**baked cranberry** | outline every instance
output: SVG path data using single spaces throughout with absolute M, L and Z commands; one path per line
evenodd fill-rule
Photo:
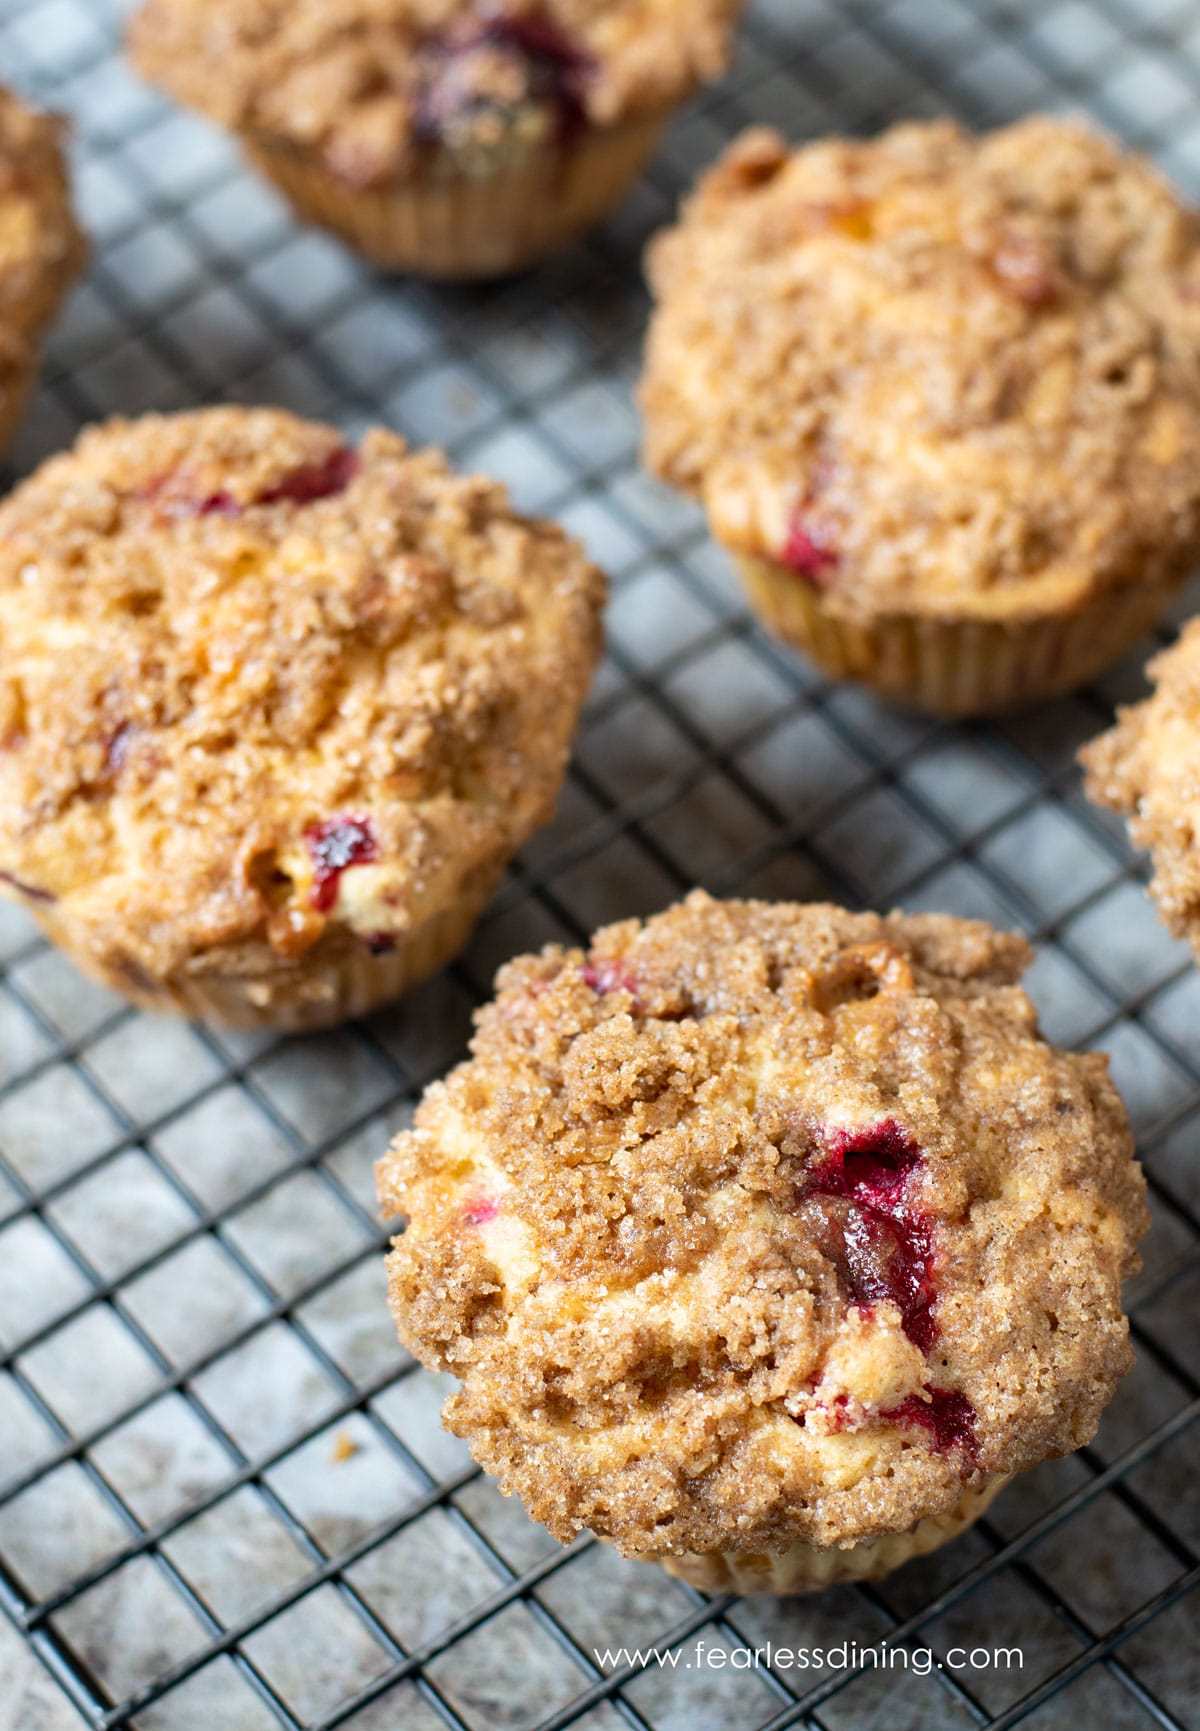
M 314 825 L 304 831 L 304 839 L 314 867 L 313 884 L 310 899 L 312 907 L 319 912 L 329 912 L 336 905 L 342 872 L 352 867 L 375 862 L 379 857 L 379 847 L 369 817 L 342 815 Z
M 928 1431 L 935 1447 L 941 1452 L 960 1451 L 969 1464 L 974 1464 L 977 1454 L 974 1408 L 966 1397 L 957 1391 L 929 1387 L 920 1395 L 913 1395 L 878 1415 L 883 1421 L 918 1426 Z M 845 1429 L 849 1423 L 850 1396 L 840 1392 L 829 1401 L 817 1403 L 818 1410 L 825 1414 L 828 1428 L 835 1433 Z
M 132 723 L 124 722 L 117 726 L 109 736 L 105 748 L 105 764 L 108 775 L 117 776 L 125 766 L 135 730 Z
M 228 491 L 220 489 L 205 495 L 196 495 L 186 471 L 171 469 L 156 476 L 136 493 L 137 499 L 153 504 L 159 516 L 167 521 L 212 516 L 237 516 L 242 508 Z
M 302 506 L 342 493 L 361 470 L 361 460 L 357 452 L 346 445 L 335 449 L 324 458 L 301 464 L 290 471 L 275 485 L 260 492 L 254 501 L 259 504 L 287 502 Z
M 924 1353 L 929 1351 L 939 1332 L 932 1313 L 937 1296 L 932 1277 L 935 1254 L 934 1218 L 910 1204 L 907 1194 L 909 1181 L 924 1159 L 909 1133 L 891 1118 L 865 1128 L 833 1131 L 827 1139 L 828 1155 L 807 1174 L 803 1196 L 833 1199 L 835 1205 L 824 1210 L 835 1240 L 834 1255 L 854 1303 L 869 1307 L 872 1303 L 891 1302 L 900 1312 L 905 1333 Z
M 602 996 L 622 990 L 636 997 L 637 981 L 627 961 L 623 958 L 609 958 L 596 962 L 588 962 L 583 966 L 582 975 L 585 985 Z
M 216 515 L 233 517 L 239 514 L 240 508 L 233 496 L 227 490 L 218 490 L 205 497 L 195 506 L 194 514 L 201 517 Z
M 850 1421 L 849 1413 L 850 1399 L 848 1393 L 840 1392 L 828 1401 L 820 1401 L 816 1403 L 817 1410 L 825 1414 L 829 1428 L 835 1433 L 847 1428 Z
M 469 1225 L 478 1226 L 486 1224 L 496 1218 L 500 1210 L 499 1202 L 493 1198 L 482 1197 L 473 1200 L 467 1204 L 463 1211 L 463 1218 Z
M 828 528 L 810 514 L 809 505 L 806 501 L 797 510 L 793 516 L 782 555 L 783 564 L 819 588 L 827 587 L 839 564 L 839 557 Z
M 1003 239 L 992 254 L 988 264 L 999 289 L 1010 298 L 1032 309 L 1038 309 L 1055 300 L 1059 291 L 1059 276 L 1053 259 L 1031 239 L 1023 236 L 1009 235 Z
M 938 1333 L 931 1311 L 935 1296 L 928 1279 L 934 1251 L 928 1223 L 918 1220 L 900 1221 L 864 1208 L 846 1235 L 847 1251 L 852 1287 L 858 1301 L 892 1302 L 900 1310 L 904 1332 L 924 1353 L 929 1351 Z
M 935 1447 L 941 1452 L 960 1451 L 969 1462 L 975 1462 L 978 1447 L 975 1429 L 976 1414 L 972 1404 L 961 1392 L 933 1387 L 926 1390 L 924 1396 L 912 1395 L 881 1416 L 889 1420 L 922 1427 L 929 1432 Z
M 823 1193 L 843 1195 L 874 1205 L 882 1205 L 884 1199 L 893 1196 L 912 1170 L 921 1164 L 923 1157 L 911 1135 L 895 1119 L 885 1119 L 871 1126 L 833 1129 L 826 1137 L 827 1156 L 812 1173 L 810 1182 L 818 1185 Z
M 325 457 L 297 465 L 274 484 L 256 494 L 250 504 L 261 505 L 286 502 L 302 506 L 333 496 L 345 490 L 361 469 L 361 460 L 357 452 L 347 446 L 338 446 Z M 169 520 L 210 517 L 238 517 L 246 508 L 227 489 L 219 489 L 204 495 L 196 495 L 185 469 L 172 469 L 164 472 L 140 489 L 135 497 L 155 505 L 160 516 Z
M 515 113 L 529 104 L 549 105 L 555 112 L 556 143 L 568 145 L 586 125 L 584 96 L 596 66 L 590 55 L 547 16 L 508 16 L 501 14 L 475 21 L 430 40 L 425 46 L 426 71 L 417 93 L 415 127 L 418 138 L 434 143 L 478 118 L 510 124 Z M 512 87 L 522 93 L 513 100 L 490 84 L 486 57 L 490 55 L 509 64 L 517 75 Z
M 393 951 L 396 946 L 396 939 L 392 934 L 385 932 L 373 932 L 364 935 L 364 941 L 371 954 L 380 955 Z

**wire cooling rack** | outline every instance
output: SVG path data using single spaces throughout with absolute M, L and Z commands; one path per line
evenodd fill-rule
M 136 84 L 118 54 L 120 0 L 0 0 L 0 59 L 9 80 L 74 117 L 79 200 L 95 244 L 91 273 L 61 323 L 13 466 L 21 473 L 96 416 L 217 401 L 272 401 L 349 426 L 378 418 L 508 480 L 522 506 L 558 514 L 614 576 L 610 643 L 556 822 L 526 851 L 459 964 L 393 1011 L 319 1040 L 236 1038 L 141 1015 L 80 980 L 16 910 L 0 917 L 0 1648 L 0 1731 L 139 1726 L 145 1731 L 240 1731 L 344 1725 L 364 1731 L 750 1730 L 754 1727 L 1197 1726 L 1200 1717 L 1200 1516 L 1195 1421 L 1200 1415 L 1200 974 L 1156 922 L 1119 828 L 1082 803 L 1072 753 L 1140 683 L 1144 648 L 1092 690 L 995 727 L 923 725 L 821 681 L 755 630 L 696 513 L 639 473 L 631 392 L 646 309 L 638 254 L 694 173 L 747 118 L 773 120 L 795 138 L 945 111 L 988 125 L 1034 107 L 1086 106 L 1200 193 L 1200 4 L 1176 1 L 780 0 L 752 7 L 735 76 L 679 120 L 655 169 L 604 233 L 530 277 L 492 290 L 440 290 L 377 279 L 322 236 L 297 229 L 221 137 Z M 1155 1226 L 1132 1306 L 1138 1361 L 1089 1449 L 1022 1478 L 967 1538 L 882 1584 L 797 1603 L 708 1600 L 587 1540 L 564 1552 L 493 1489 L 436 1421 L 444 1388 L 399 1351 L 386 1315 L 370 1165 L 425 1083 L 456 1060 L 495 965 L 519 950 L 667 903 L 698 879 L 714 890 L 946 909 L 1025 928 L 1041 944 L 1032 984 L 1052 1038 L 1110 1051 L 1151 1178 Z M 1022 1651 L 1022 1668 L 736 1668 L 767 1644 Z M 640 1665 L 611 1655 L 635 1645 L 693 1656 L 698 1638 L 727 1655 L 725 1667 Z

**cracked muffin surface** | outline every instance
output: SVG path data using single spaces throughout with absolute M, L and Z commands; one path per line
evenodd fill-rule
M 72 211 L 63 144 L 63 126 L 56 117 L 33 111 L 0 86 L 0 442 L 7 442 L 22 410 L 37 362 L 41 338 L 85 260 L 85 243 Z
M 1094 802 L 1126 816 L 1133 843 L 1150 854 L 1154 870 L 1149 890 L 1170 932 L 1189 940 L 1200 957 L 1200 622 L 1194 620 L 1185 626 L 1179 641 L 1150 661 L 1147 671 L 1156 688 L 1143 702 L 1119 709 L 1116 725 L 1084 748 L 1079 757 L 1085 771 L 1085 790 Z
M 1031 958 L 1024 940 L 946 916 L 853 915 L 829 906 L 714 901 L 698 892 L 665 914 L 602 929 L 587 952 L 551 947 L 502 969 L 494 1002 L 480 1012 L 470 1060 L 434 1086 L 378 1168 L 382 1204 L 408 1222 L 389 1256 L 390 1299 L 403 1341 L 425 1362 L 460 1379 L 443 1415 L 487 1469 L 562 1541 L 588 1528 L 644 1558 L 852 1545 L 952 1511 L 965 1491 L 1086 1443 L 1130 1357 L 1119 1293 L 1147 1219 L 1125 1114 L 1101 1055 L 1065 1053 L 1044 1042 L 1018 978 Z
M 502 487 L 480 477 L 455 477 L 438 451 L 410 451 L 398 436 L 375 429 L 353 450 L 336 430 L 274 410 L 227 409 L 112 423 L 86 431 L 73 452 L 51 459 L 0 506 L 0 889 L 22 900 L 83 962 L 130 991 L 203 975 L 285 976 L 343 952 L 387 952 L 459 899 L 485 896 L 514 850 L 551 811 L 600 642 L 601 575 L 557 526 L 515 514 Z
M 703 499 L 716 537 L 737 552 L 778 563 L 820 593 L 825 614 L 859 621 L 890 614 L 1005 621 L 1065 613 L 1121 588 L 1181 579 L 1200 553 L 1200 227 L 1152 167 L 1078 124 L 1037 116 L 975 138 L 944 122 L 902 124 L 869 141 L 830 139 L 792 150 L 774 132 L 747 132 L 702 180 L 675 227 L 652 244 L 648 267 L 657 301 L 642 386 L 648 464 L 662 477 Z
M 514 0 L 504 5 L 446 0 L 148 0 L 131 25 L 131 50 L 142 72 L 225 126 L 313 155 L 349 183 L 368 186 L 408 175 L 425 144 L 471 132 L 470 145 L 489 147 L 519 110 L 522 128 L 558 132 L 565 120 L 602 126 L 683 100 L 694 84 L 721 74 L 741 0 Z

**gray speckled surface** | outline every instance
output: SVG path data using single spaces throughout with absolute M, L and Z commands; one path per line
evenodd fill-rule
M 23 1643 L 16 1631 L 7 1622 L 0 1622 L 0 1731 L 66 1731 L 78 1731 L 87 1723 L 56 1687 L 43 1667 Z
M 686 1588 L 595 1545 L 567 1555 L 483 1479 L 437 1421 L 445 1383 L 416 1369 L 397 1345 L 385 1310 L 370 1166 L 423 1084 L 460 1056 L 471 1010 L 498 964 L 516 951 L 673 900 L 686 885 L 951 909 L 1025 927 L 1042 941 L 1032 983 L 1052 1037 L 1109 1049 L 1154 1179 L 1154 1231 L 1133 1297 L 1139 1361 L 1087 1454 L 1029 1475 L 960 1543 L 868 1592 L 841 1590 L 812 1603 L 734 1602 L 680 1649 L 870 1642 L 948 1594 L 921 1632 L 941 1654 L 960 1641 L 1021 1645 L 1022 1673 L 934 1675 L 648 1668 L 577 1718 L 584 1731 L 749 1731 L 814 1684 L 841 1682 L 812 1722 L 836 1731 L 937 1731 L 988 1722 L 1183 1578 L 1200 1554 L 1195 1432 L 1181 1432 L 1099 1495 L 1095 1476 L 1197 1402 L 1200 977 L 1153 917 L 1117 825 L 1085 809 L 1071 767 L 1072 752 L 1140 682 L 1144 646 L 1090 692 L 993 727 L 940 728 L 894 715 L 854 690 L 831 691 L 755 631 L 694 510 L 640 473 L 631 389 L 645 308 L 636 258 L 692 173 L 747 116 L 771 119 L 796 137 L 947 108 L 980 123 L 1082 101 L 1200 190 L 1200 2 L 1186 0 L 755 0 L 734 77 L 678 120 L 658 164 L 601 236 L 528 278 L 484 291 L 381 282 L 324 237 L 297 229 L 219 135 L 137 84 L 115 47 L 123 0 L 0 0 L 0 60 L 15 83 L 73 114 L 79 200 L 94 242 L 93 268 L 54 334 L 45 379 L 14 453 L 21 473 L 102 413 L 265 398 L 354 427 L 376 416 L 508 480 L 522 505 L 560 515 L 614 576 L 610 639 L 557 818 L 531 845 L 457 967 L 363 1027 L 304 1042 L 221 1035 L 137 1014 L 83 980 L 7 905 L 0 916 L 0 1605 L 37 1625 L 38 1658 L 0 1616 L 0 1731 L 66 1731 L 151 1691 L 131 1720 L 144 1731 L 237 1731 L 344 1722 L 359 1731 L 520 1731 L 603 1685 L 598 1649 L 663 1638 L 704 1609 Z M 1177 1602 L 1027 1718 L 1032 1726 L 1200 1725 L 1200 1595 Z M 1008 1567 L 986 1568 L 998 1548 L 1072 1495 L 1081 1505 Z

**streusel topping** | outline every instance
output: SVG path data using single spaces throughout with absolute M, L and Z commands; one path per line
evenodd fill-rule
M 1200 228 L 1155 170 L 1083 127 L 1044 117 L 973 139 L 948 123 L 902 124 L 871 141 L 829 140 L 792 151 L 771 131 L 747 132 L 701 182 L 679 224 L 652 245 L 649 274 L 660 305 L 649 339 L 644 390 L 648 461 L 659 475 L 703 498 L 716 536 L 738 551 L 781 562 L 824 591 L 827 606 L 852 617 L 892 611 L 1005 618 L 1065 610 L 1104 587 L 1182 574 L 1200 554 Z
M 42 332 L 57 307 L 61 295 L 82 266 L 85 244 L 72 212 L 64 158 L 62 125 L 54 116 L 32 111 L 0 86 L 0 388 L 6 373 L 24 373 L 32 362 Z
M 698 892 L 665 914 L 601 930 L 588 953 L 551 947 L 502 969 L 495 1001 L 479 1014 L 472 1059 L 433 1087 L 378 1169 L 382 1205 L 409 1220 L 389 1259 L 391 1301 L 403 1340 L 425 1361 L 461 1379 L 443 1415 L 483 1464 L 563 1541 L 587 1527 L 645 1556 L 851 1543 L 951 1509 L 965 1484 L 1020 1470 L 1086 1442 L 1130 1357 L 1119 1294 L 1147 1222 L 1125 1114 L 1101 1055 L 1060 1052 L 1039 1037 L 1033 1007 L 1016 982 L 1031 956 L 1023 940 L 947 916 L 853 915 L 829 906 L 715 902 Z
M 381 947 L 410 932 L 504 860 L 549 813 L 599 646 L 603 578 L 556 526 L 515 514 L 502 487 L 479 477 L 455 478 L 438 452 L 411 452 L 395 434 L 372 430 L 355 452 L 335 430 L 276 411 L 224 408 L 89 429 L 73 452 L 53 459 L 0 506 L 0 873 L 9 892 L 53 910 L 106 965 L 162 977 L 178 967 L 300 956 L 334 928 Z
M 1133 842 L 1150 853 L 1155 868 L 1150 890 L 1171 932 L 1190 940 L 1200 954 L 1200 620 L 1188 623 L 1177 643 L 1148 663 L 1157 690 L 1146 701 L 1119 710 L 1117 725 L 1082 750 L 1086 792 L 1097 803 L 1127 816 Z
M 143 73 L 226 126 L 316 155 L 331 172 L 356 185 L 406 176 L 428 143 L 481 150 L 533 125 L 562 136 L 579 118 L 601 125 L 678 101 L 698 82 L 718 76 L 726 64 L 731 30 L 743 0 L 372 0 L 148 0 L 132 25 L 131 50 Z

